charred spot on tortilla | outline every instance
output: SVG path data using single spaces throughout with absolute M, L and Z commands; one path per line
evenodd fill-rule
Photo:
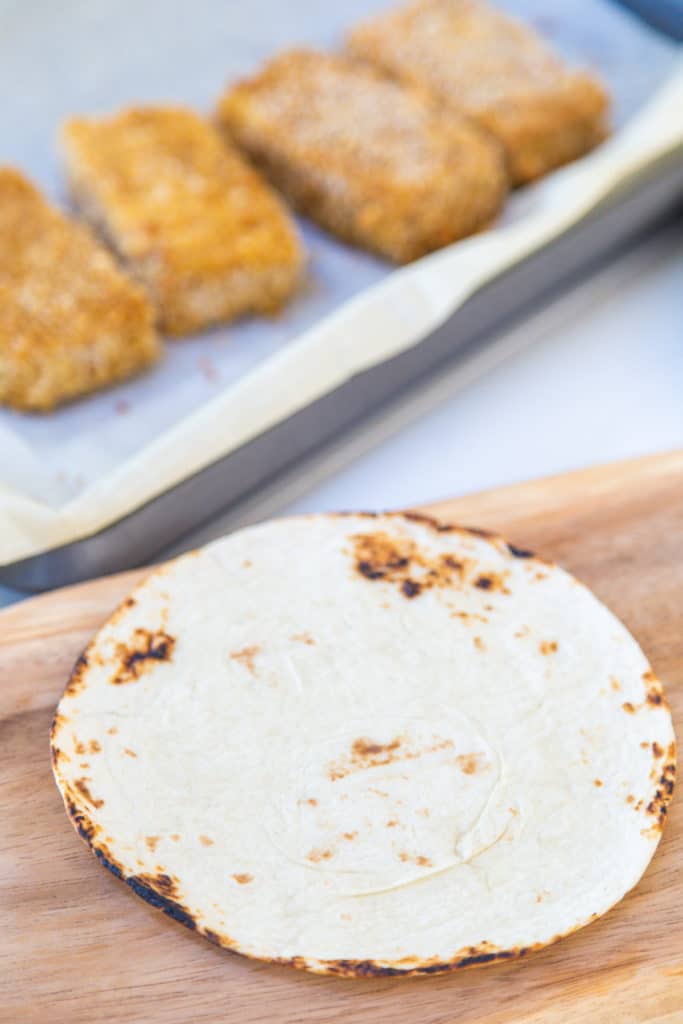
M 646 685 L 647 689 L 646 698 L 646 703 L 653 707 L 666 704 L 661 683 L 652 670 L 647 670 L 642 676 L 643 681 Z
M 523 947 L 509 950 L 493 949 L 489 943 L 483 942 L 478 946 L 469 946 L 451 960 L 442 960 L 436 958 L 422 959 L 418 957 L 403 957 L 392 966 L 373 960 L 355 960 L 341 959 L 333 961 L 323 961 L 319 964 L 324 973 L 347 977 L 375 978 L 403 976 L 435 975 L 458 969 L 481 966 L 525 956 L 539 946 Z M 302 957 L 293 957 L 277 961 L 299 969 L 320 969 Z
M 133 595 L 129 595 L 117 607 L 111 617 L 110 621 L 118 622 L 120 620 L 131 610 L 136 607 L 137 601 Z
M 334 851 L 330 849 L 322 849 L 314 848 L 306 855 L 306 859 L 314 863 L 318 863 L 322 861 L 330 860 L 334 855 Z
M 467 532 L 477 537 L 487 540 L 494 541 L 498 539 L 496 535 L 490 530 L 479 527 L 472 526 L 463 527 Z
M 360 534 L 351 539 L 355 542 L 355 556 L 358 572 L 366 578 L 371 580 L 388 578 L 392 579 L 409 565 L 415 553 L 415 543 L 408 539 L 393 539 L 383 532 L 377 532 L 368 534 Z
M 51 724 L 50 733 L 51 740 L 54 739 L 55 735 L 67 725 L 69 721 L 68 717 L 59 711 L 54 714 Z
M 479 753 L 468 753 L 456 756 L 455 763 L 463 774 L 472 775 L 479 771 L 484 770 L 489 767 L 484 757 Z
M 542 641 L 539 645 L 539 649 L 541 653 L 546 656 L 557 652 L 558 648 L 558 641 Z
M 171 877 L 162 871 L 154 875 L 145 873 L 124 877 L 126 884 L 132 888 L 135 893 L 151 905 L 192 930 L 197 930 L 197 921 L 195 915 L 177 899 L 177 879 Z
M 667 749 L 665 762 L 661 767 L 661 772 L 650 773 L 655 777 L 657 787 L 652 798 L 645 808 L 647 814 L 656 818 L 655 825 L 651 827 L 662 829 L 668 810 L 668 806 L 674 793 L 676 772 L 675 756 L 676 752 L 675 743 L 672 742 Z M 655 761 L 665 753 L 658 747 L 661 752 L 659 756 L 655 755 Z
M 486 624 L 490 622 L 489 618 L 478 613 L 469 612 L 459 609 L 453 609 L 450 613 L 451 618 L 457 618 L 468 624 L 475 622 L 480 622 Z
M 315 643 L 315 641 L 311 635 L 307 632 L 300 633 L 291 635 L 290 639 L 295 642 L 302 643 L 309 646 L 313 646 Z
M 237 650 L 230 653 L 229 658 L 243 665 L 252 676 L 257 674 L 255 659 L 261 650 L 260 646 L 253 644 Z
M 211 943 L 220 947 L 227 946 L 228 944 L 220 934 L 211 929 L 202 929 L 201 934 L 205 938 Z
M 332 780 L 345 777 L 349 773 L 357 770 L 389 764 L 395 759 L 394 754 L 401 745 L 402 741 L 401 737 L 397 737 L 390 742 L 383 744 L 372 740 L 366 737 L 362 737 L 352 742 L 349 755 L 330 767 L 329 776 Z
M 119 663 L 118 669 L 111 680 L 112 684 L 117 685 L 126 684 L 138 680 L 149 667 L 156 662 L 165 662 L 171 660 L 176 642 L 175 638 L 162 630 L 154 631 L 142 628 L 136 628 L 131 638 L 125 643 L 117 643 L 116 652 Z
M 459 573 L 463 568 L 463 562 L 457 559 L 453 555 L 447 554 L 442 556 L 441 563 L 445 568 L 454 570 Z
M 101 808 L 104 804 L 104 800 L 96 798 L 92 795 L 88 785 L 89 779 L 83 777 L 75 780 L 73 784 L 80 794 L 84 797 L 87 802 L 97 809 Z
M 138 875 L 135 880 L 140 884 L 145 884 L 159 894 L 170 898 L 174 898 L 178 896 L 179 889 L 178 888 L 179 884 L 178 879 L 160 871 L 153 875 L 149 874 Z
M 510 554 L 516 558 L 527 559 L 535 557 L 533 551 L 519 547 L 507 541 L 507 547 Z
M 428 553 L 427 549 L 421 550 L 410 537 L 391 538 L 384 530 L 371 533 L 362 533 L 350 537 L 354 544 L 354 559 L 356 571 L 367 580 L 396 584 L 403 597 L 411 599 L 430 589 L 451 587 L 461 578 L 465 567 L 464 561 L 449 553 L 434 555 Z M 409 516 L 412 521 L 421 522 L 421 517 Z
M 350 753 L 340 757 L 328 766 L 327 777 L 333 782 L 343 779 L 352 774 L 370 769 L 381 768 L 404 761 L 411 761 L 421 758 L 425 755 L 452 748 L 454 744 L 452 739 L 434 737 L 429 743 L 418 745 L 408 743 L 404 737 L 398 736 L 387 743 L 380 743 L 366 737 L 359 738 L 351 744 Z M 380 790 L 371 788 L 370 791 L 386 797 L 388 794 Z
M 398 855 L 399 859 L 402 863 L 414 863 L 421 867 L 431 867 L 433 866 L 432 862 L 427 856 L 412 854 L 402 850 Z
M 381 744 L 363 737 L 354 741 L 351 748 L 352 757 L 359 760 L 367 759 L 379 754 L 390 754 L 401 746 L 402 741 L 401 737 L 397 737 L 389 743 Z
M 496 591 L 505 594 L 510 594 L 510 591 L 506 584 L 507 572 L 500 573 L 486 572 L 477 576 L 474 581 L 474 586 L 480 589 L 490 591 Z
M 83 685 L 83 676 L 89 666 L 88 655 L 88 651 L 81 653 L 74 666 L 69 681 L 66 688 L 65 693 L 74 697 L 80 691 Z
M 91 844 L 100 831 L 100 828 L 88 819 L 85 815 L 78 811 L 75 805 L 71 805 L 69 809 L 70 816 L 82 838 L 88 843 Z

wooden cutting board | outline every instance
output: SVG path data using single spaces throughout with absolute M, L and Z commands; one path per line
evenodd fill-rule
M 661 845 L 643 881 L 616 909 L 583 931 L 524 961 L 433 978 L 353 980 L 316 977 L 243 959 L 215 948 L 138 900 L 125 886 L 100 867 L 67 822 L 49 765 L 48 732 L 52 714 L 76 656 L 140 573 L 129 573 L 41 596 L 0 614 L 0 1020 L 4 1022 L 146 1022 L 316 1022 L 338 1021 L 437 1024 L 584 1024 L 672 1024 L 683 1021 L 683 805 L 675 799 Z M 586 581 L 632 629 L 666 687 L 679 734 L 683 736 L 683 451 L 443 502 L 430 510 L 444 518 L 498 530 L 518 544 L 555 559 Z

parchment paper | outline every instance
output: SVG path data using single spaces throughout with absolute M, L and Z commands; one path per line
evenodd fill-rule
M 0 410 L 0 564 L 6 564 L 97 531 L 342 383 L 352 375 L 416 343 L 447 318 L 481 284 L 571 226 L 631 174 L 683 142 L 683 65 L 681 50 L 606 1 L 546 4 L 538 0 L 512 0 L 504 6 L 535 21 L 570 58 L 599 70 L 615 96 L 615 135 L 594 153 L 514 196 L 497 227 L 399 270 L 333 240 L 309 224 L 302 224 L 310 259 L 308 287 L 285 312 L 273 320 L 253 319 L 169 344 L 165 363 L 141 378 L 46 416 L 28 416 Z M 388 0 L 349 0 L 335 9 L 311 0 L 184 4 L 179 0 L 142 4 L 128 0 L 71 1 L 57 5 L 0 3 L 0 87 L 3 103 L 0 161 L 19 164 L 55 198 L 62 189 L 53 140 L 59 121 L 70 113 L 109 110 L 133 101 L 182 101 L 208 111 L 228 79 L 247 72 L 280 47 L 299 43 L 334 46 L 355 19 L 392 5 Z

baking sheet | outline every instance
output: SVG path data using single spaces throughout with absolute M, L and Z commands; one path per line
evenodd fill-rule
M 247 321 L 169 345 L 166 363 L 144 377 L 43 418 L 0 412 L 0 564 L 6 564 L 99 530 L 362 370 L 417 342 L 449 315 L 477 286 L 574 223 L 628 174 L 683 140 L 683 74 L 679 50 L 606 2 L 554 4 L 518 0 L 506 6 L 533 19 L 571 57 L 600 70 L 615 94 L 617 135 L 594 154 L 513 197 L 499 226 L 399 271 L 327 237 L 309 224 L 303 228 L 311 259 L 307 290 L 278 319 Z M 183 4 L 102 0 L 98 2 L 31 5 L 0 4 L 3 31 L 0 43 L 0 82 L 5 100 L 2 159 L 19 163 L 54 196 L 60 195 L 60 177 L 51 142 L 60 119 L 70 113 L 105 110 L 130 101 L 181 100 L 208 111 L 227 79 L 252 69 L 277 48 L 299 42 L 333 46 L 347 25 L 368 12 L 392 6 L 383 0 L 348 0 L 338 11 L 306 0 L 284 5 L 275 2 Z

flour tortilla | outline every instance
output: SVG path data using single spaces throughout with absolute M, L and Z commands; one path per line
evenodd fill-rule
M 224 948 L 325 973 L 357 975 L 430 973 L 513 958 L 547 945 L 605 913 L 638 881 L 656 849 L 673 787 L 675 748 L 670 712 L 644 655 L 626 629 L 590 592 L 567 573 L 493 537 L 409 515 L 348 515 L 282 520 L 241 531 L 156 571 L 102 628 L 78 664 L 57 710 L 52 735 L 53 768 L 70 817 L 100 860 L 145 899 Z

